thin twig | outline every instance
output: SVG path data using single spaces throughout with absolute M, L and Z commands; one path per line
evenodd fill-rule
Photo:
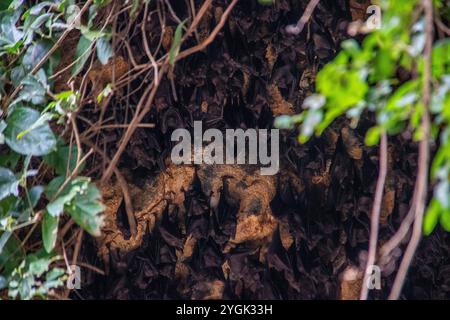
M 193 20 L 186 33 L 183 35 L 182 42 L 188 38 L 196 29 L 201 20 L 205 14 L 208 10 L 212 3 L 212 0 L 206 0 L 202 5 L 198 12 L 195 16 Z
M 144 45 L 145 53 L 146 51 L 147 56 L 150 60 L 154 70 L 154 78 L 156 82 L 159 77 L 158 76 L 158 67 L 153 55 L 150 50 L 146 34 L 145 25 L 146 27 L 146 22 L 148 14 L 148 3 L 145 4 L 144 13 L 143 23 L 141 25 L 141 32 Z
M 417 184 L 416 186 L 413 195 L 410 208 L 406 216 L 403 220 L 399 228 L 395 234 L 381 247 L 380 252 L 380 260 L 384 260 L 388 259 L 395 248 L 399 247 L 402 242 L 405 238 L 409 231 L 411 226 L 414 221 L 416 196 L 417 190 Z
M 71 120 L 72 128 L 73 132 L 75 136 L 76 145 L 77 145 L 76 165 L 78 165 L 80 163 L 82 150 L 78 128 L 75 120 L 76 114 L 74 113 L 70 113 L 69 116 L 70 122 Z M 70 164 L 68 167 L 70 168 Z M 72 149 L 73 148 L 69 149 L 72 150 Z
M 115 166 L 113 171 L 119 185 L 122 191 L 124 199 L 125 204 L 125 208 L 130 229 L 132 236 L 135 236 L 137 232 L 137 227 L 136 220 L 134 214 L 134 209 L 132 203 L 131 197 L 129 192 L 127 183 L 125 179 L 119 170 Z M 83 143 L 89 146 L 105 160 L 105 161 L 110 163 L 111 161 L 107 155 L 95 145 L 88 141 L 83 139 Z
M 320 1 L 321 0 L 311 0 L 308 4 L 302 16 L 295 25 L 288 25 L 286 28 L 286 32 L 290 34 L 296 35 L 300 34 L 303 30 L 306 24 L 310 19 L 316 7 Z
M 426 41 L 424 52 L 424 67 L 423 94 L 422 98 L 424 109 L 424 113 L 422 117 L 421 127 L 423 135 L 419 145 L 419 162 L 417 181 L 417 195 L 415 209 L 415 218 L 412 236 L 402 260 L 389 297 L 390 300 L 398 300 L 408 271 L 422 235 L 422 230 L 423 216 L 426 204 L 427 194 L 428 171 L 429 161 L 429 151 L 430 125 L 429 110 L 431 98 L 431 72 L 433 37 L 434 28 L 433 23 L 433 0 L 423 0 L 423 7 L 425 11 L 425 17 L 426 25 L 425 27 Z
M 180 60 L 196 52 L 201 51 L 211 43 L 212 43 L 215 38 L 220 31 L 223 27 L 226 21 L 234 6 L 237 4 L 238 0 L 233 0 L 227 8 L 221 17 L 221 18 L 219 22 L 208 37 L 201 43 L 195 46 L 185 50 L 178 54 L 176 58 L 176 61 Z M 200 15 L 200 10 L 199 13 Z
M 375 263 L 377 247 L 380 215 L 385 184 L 387 172 L 387 137 L 386 133 L 383 133 L 381 139 L 379 156 L 380 170 L 377 181 L 374 202 L 371 214 L 371 226 L 369 246 L 368 256 L 360 298 L 362 300 L 367 300 L 369 288 L 367 282 L 371 273 L 371 268 Z
M 445 25 L 442 21 L 439 15 L 437 13 L 436 16 L 435 21 L 438 28 L 442 31 L 448 36 L 450 36 L 450 28 Z

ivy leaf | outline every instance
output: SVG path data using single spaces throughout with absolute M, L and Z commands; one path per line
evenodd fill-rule
M 12 232 L 8 231 L 4 231 L 0 236 L 0 254 L 1 256 L 4 247 L 10 238 L 12 234 Z
M 22 59 L 22 64 L 26 71 L 28 72 L 32 70 L 39 62 L 51 48 L 51 43 L 48 41 L 42 40 L 28 47 Z
M 89 57 L 92 44 L 92 41 L 85 37 L 86 36 L 81 36 L 77 45 L 75 56 L 76 62 L 72 68 L 72 75 L 77 75 L 83 68 L 86 62 Z
M 13 85 L 15 86 L 19 86 L 21 82 L 24 78 L 26 75 L 26 71 L 23 65 L 19 65 L 19 66 L 14 67 L 11 71 L 10 77 Z
M 0 1 L 0 11 L 2 11 L 8 9 L 9 6 L 12 1 L 13 0 L 3 0 L 5 1 Z
M 81 193 L 87 186 L 88 180 L 83 178 L 78 178 L 74 179 L 61 191 L 59 195 L 56 194 L 66 179 L 62 176 L 58 176 L 51 181 L 47 187 L 46 194 L 47 198 L 52 201 L 48 204 L 46 208 L 49 215 L 56 217 L 62 214 L 64 210 L 64 206 L 72 201 L 78 193 Z
M 29 13 L 32 15 L 39 15 L 44 8 L 47 7 L 54 5 L 54 3 L 50 1 L 44 1 L 42 2 L 37 4 L 30 8 Z
M 81 10 L 77 5 L 73 4 L 72 4 L 67 7 L 65 14 L 66 23 L 69 25 L 73 23 L 76 27 L 80 26 L 80 19 L 75 20 L 80 12 Z
M 23 87 L 19 94 L 18 98 L 13 101 L 10 105 L 13 105 L 21 101 L 26 101 L 36 105 L 44 104 L 46 102 L 46 98 L 47 86 L 45 73 L 42 69 L 35 75 L 29 75 L 24 78 L 21 82 Z
M 109 40 L 107 36 L 103 36 L 97 40 L 96 47 L 97 52 L 97 56 L 100 61 L 103 65 L 107 64 L 108 60 L 113 56 L 113 51 Z
M 4 239 L 8 238 L 6 242 L 2 245 L 0 245 L 0 269 L 3 269 L 1 274 L 9 274 L 13 269 L 17 267 L 24 258 L 24 251 L 20 241 L 18 239 L 13 233 L 6 232 L 2 233 L 0 231 L 0 238 Z
M 39 185 L 35 186 L 34 186 L 29 190 L 28 194 L 29 200 L 29 205 L 33 208 L 36 206 L 44 190 L 44 187 Z
M 48 21 L 53 18 L 54 14 L 52 13 L 46 13 L 41 15 L 35 16 L 28 16 L 25 21 L 24 26 L 25 35 L 23 41 L 25 46 L 31 44 L 35 36 L 40 30 L 39 30 L 42 25 Z
M 177 26 L 172 43 L 169 53 L 169 62 L 172 67 L 173 67 L 177 56 L 180 50 L 182 35 L 183 28 L 185 23 L 185 21 L 183 21 Z
M 42 249 L 40 250 L 34 254 L 28 255 L 26 259 L 26 265 L 27 263 L 29 273 L 38 277 L 45 273 L 49 268 L 49 266 L 53 259 L 52 255 L 49 254 L 45 252 Z
M 42 123 L 39 127 L 35 127 L 26 134 L 22 136 L 18 140 L 18 135 L 24 131 L 28 130 L 40 119 L 40 113 L 33 109 L 25 107 L 16 107 L 7 119 L 7 126 L 4 132 L 6 142 L 11 149 L 18 153 L 23 155 L 42 156 L 47 154 L 55 148 L 56 143 L 56 139 L 47 122 Z
M 16 10 L 12 11 L 8 10 L 6 11 L 0 12 L 0 46 L 7 50 L 10 49 L 14 49 L 17 45 L 22 39 L 25 34 L 16 27 L 16 23 L 19 19 L 21 15 L 21 10 Z
M 54 249 L 56 243 L 57 237 L 58 226 L 59 220 L 59 216 L 55 217 L 51 215 L 47 212 L 44 213 L 42 224 L 42 238 L 45 250 L 49 253 Z
M 67 172 L 71 173 L 75 169 L 77 160 L 78 150 L 76 146 L 70 147 L 61 145 L 56 147 L 58 149 L 49 154 L 44 157 L 44 161 L 49 165 L 54 168 L 56 173 L 62 176 L 66 175 Z M 80 170 L 81 172 L 82 168 L 81 166 Z
M 101 233 L 100 229 L 103 223 L 103 218 L 100 214 L 104 209 L 104 207 L 100 201 L 101 197 L 100 193 L 96 187 L 92 184 L 89 184 L 87 189 L 81 194 L 76 196 L 72 204 L 67 207 L 68 212 L 77 224 L 81 226 L 86 231 L 95 236 L 99 236 Z
M 56 199 L 47 205 L 47 212 L 54 217 L 59 216 L 64 210 L 71 215 L 75 222 L 88 232 L 96 236 L 100 234 L 100 230 L 103 220 L 102 216 L 98 214 L 104 210 L 104 208 L 100 201 L 101 197 L 100 193 L 96 187 L 92 184 L 88 178 L 78 177 L 69 182 L 68 184 Z M 56 193 L 64 181 L 64 177 L 57 177 L 50 182 L 46 191 L 47 198 L 51 199 L 55 197 Z
M 1 276 L 0 277 L 0 290 L 5 289 L 7 286 L 7 281 L 5 277 Z
M 13 195 L 18 196 L 18 191 L 19 181 L 12 171 L 6 168 L 0 167 L 0 200 L 1 200 L 12 194 Z
M 26 0 L 12 0 L 10 4 L 8 9 L 12 10 L 16 10 L 20 8 L 23 4 L 23 2 Z
M 3 144 L 4 144 L 4 136 L 3 132 L 5 129 L 7 125 L 2 119 L 0 122 L 0 145 Z
M 52 268 L 46 275 L 46 279 L 44 284 L 44 288 L 45 288 L 47 292 L 49 289 L 54 288 L 61 287 L 64 283 L 62 277 L 65 273 L 65 270 L 61 268 Z

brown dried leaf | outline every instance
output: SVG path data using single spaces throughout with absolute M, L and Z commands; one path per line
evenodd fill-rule
M 386 190 L 384 194 L 381 211 L 380 214 L 380 223 L 383 225 L 387 225 L 389 216 L 391 215 L 395 206 L 395 200 L 396 194 L 395 190 Z
M 340 294 L 340 300 L 358 300 L 359 298 L 362 286 L 363 276 L 362 272 L 357 268 L 353 266 L 348 266 L 341 275 Z
M 222 299 L 225 286 L 224 282 L 219 280 L 211 280 L 213 281 L 202 282 L 198 282 L 193 288 L 192 299 L 197 300 L 215 300 Z
M 266 50 L 265 58 L 267 59 L 269 67 L 269 70 L 272 70 L 274 65 L 276 61 L 278 56 L 273 47 L 271 43 L 269 43 L 266 49 Z
M 269 98 L 270 107 L 274 116 L 285 115 L 293 115 L 295 114 L 295 110 L 292 104 L 284 100 L 279 89 L 275 84 L 272 84 L 267 86 L 267 90 Z
M 350 0 L 350 9 L 353 21 L 360 20 L 365 20 L 365 19 L 367 15 L 367 8 L 371 5 L 370 0 Z
M 162 45 L 164 49 L 168 52 L 170 50 L 174 33 L 174 31 L 173 27 L 169 26 L 166 26 L 164 32 L 162 41 Z
M 363 156 L 363 150 L 362 143 L 358 138 L 352 129 L 349 128 L 345 126 L 341 129 L 341 133 L 344 146 L 346 150 L 346 151 L 351 158 L 355 160 L 361 160 Z
M 290 232 L 289 224 L 288 223 L 283 221 L 283 222 L 280 221 L 279 225 L 280 235 L 281 241 L 283 246 L 287 251 L 293 243 L 294 241 L 294 239 Z

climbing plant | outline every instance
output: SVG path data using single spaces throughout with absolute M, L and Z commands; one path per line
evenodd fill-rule
M 351 39 L 342 42 L 342 49 L 333 61 L 325 65 L 317 76 L 316 93 L 305 99 L 302 113 L 294 116 L 282 116 L 276 119 L 276 126 L 287 129 L 299 126 L 299 142 L 304 143 L 314 135 L 320 135 L 338 117 L 345 116 L 350 119 L 351 126 L 356 127 L 363 112 L 369 112 L 375 115 L 376 124 L 366 132 L 365 143 L 369 146 L 376 146 L 384 136 L 399 134 L 406 131 L 412 132 L 412 139 L 420 144 L 419 150 L 418 175 L 410 215 L 403 224 L 401 239 L 405 237 L 410 225 L 415 221 L 415 230 L 401 266 L 391 298 L 397 298 L 401 284 L 422 230 L 428 236 L 439 223 L 445 230 L 450 232 L 450 30 L 446 25 L 450 17 L 449 1 L 414 0 L 408 1 L 383 0 L 371 2 L 380 6 L 382 14 L 381 28 L 374 30 L 365 36 L 362 41 Z M 432 141 L 437 141 L 437 149 L 430 164 L 428 160 Z M 431 182 L 434 188 L 433 196 L 428 203 L 426 188 Z M 386 153 L 386 144 L 382 140 L 380 154 Z M 428 170 L 431 174 L 431 181 L 428 178 Z M 381 190 L 384 183 L 381 175 Z M 425 217 L 422 224 L 422 217 L 425 210 Z
M 51 289 L 61 287 L 69 269 L 55 267 L 55 263 L 62 259 L 55 251 L 61 217 L 66 214 L 85 230 L 94 235 L 99 235 L 102 221 L 101 213 L 103 209 L 97 187 L 86 177 L 79 176 L 90 153 L 82 154 L 72 115 L 77 112 L 79 95 L 76 89 L 54 93 L 54 75 L 61 58 L 60 44 L 70 31 L 77 30 L 81 33 L 77 46 L 74 61 L 70 66 L 73 77 L 80 72 L 95 48 L 96 56 L 102 64 L 106 64 L 112 55 L 108 26 L 94 26 L 94 21 L 99 8 L 109 1 L 91 0 L 81 4 L 73 0 L 29 1 L 20 0 L 8 1 L 2 0 L 0 5 L 0 94 L 2 105 L 0 125 L 0 292 L 7 292 L 10 298 L 30 299 L 36 297 L 46 297 Z M 37 249 L 29 250 L 28 241 L 39 233 L 42 241 Z M 63 137 L 66 133 L 65 128 L 72 128 L 70 143 L 65 143 Z M 85 11 L 89 18 L 84 22 L 81 18 Z M 53 178 L 48 178 L 49 169 Z

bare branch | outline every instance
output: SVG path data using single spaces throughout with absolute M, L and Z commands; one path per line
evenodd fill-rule
M 422 235 L 422 231 L 423 217 L 426 204 L 428 175 L 429 157 L 430 120 L 428 111 L 430 106 L 431 96 L 431 71 L 433 36 L 433 0 L 423 0 L 423 7 L 425 11 L 426 29 L 425 28 L 426 38 L 426 42 L 424 52 L 424 67 L 423 94 L 422 98 L 424 107 L 424 113 L 422 117 L 421 127 L 423 135 L 419 145 L 419 164 L 417 180 L 417 196 L 415 200 L 415 218 L 412 235 L 396 276 L 393 287 L 389 296 L 389 300 L 398 300 L 408 271 Z
M 377 247 L 380 215 L 383 196 L 387 172 L 387 164 L 388 160 L 387 151 L 387 137 L 386 133 L 383 133 L 381 139 L 379 164 L 380 162 L 380 170 L 377 181 L 374 202 L 371 214 L 371 226 L 369 246 L 368 257 L 361 291 L 360 298 L 362 300 L 367 300 L 369 288 L 367 283 L 371 270 L 371 266 L 375 265 Z
M 300 34 L 303 30 L 306 24 L 310 19 L 317 5 L 319 4 L 320 0 L 311 0 L 305 10 L 302 16 L 295 25 L 289 25 L 286 27 L 286 31 L 290 34 L 296 35 Z

